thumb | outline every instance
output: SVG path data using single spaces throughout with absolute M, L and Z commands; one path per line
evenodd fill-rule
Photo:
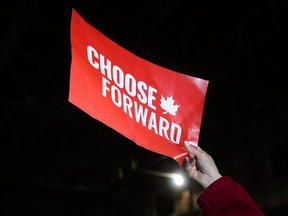
M 196 156 L 196 157 L 200 155 L 199 154 L 201 153 L 201 149 L 203 151 L 200 147 L 196 145 L 191 142 L 187 141 L 184 141 L 185 146 L 188 151 Z

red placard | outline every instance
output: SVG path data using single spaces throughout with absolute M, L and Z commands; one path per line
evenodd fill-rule
M 71 46 L 72 58 L 70 76 L 69 101 L 76 106 L 97 120 L 105 124 L 136 143 L 138 145 L 155 152 L 173 158 L 181 165 L 187 155 L 187 151 L 184 146 L 184 141 L 188 140 L 198 146 L 201 123 L 208 81 L 176 72 L 149 62 L 141 58 L 126 50 L 109 39 L 88 23 L 72 8 L 71 29 Z

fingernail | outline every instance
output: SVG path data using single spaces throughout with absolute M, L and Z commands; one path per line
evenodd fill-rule
M 187 146 L 198 147 L 198 144 L 194 142 L 190 141 L 185 141 L 185 145 Z
M 189 141 L 184 141 L 185 146 L 188 147 L 190 146 Z

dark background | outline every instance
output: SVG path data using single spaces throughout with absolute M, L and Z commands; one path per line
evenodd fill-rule
M 89 23 L 113 41 L 140 57 L 171 70 L 209 80 L 202 122 L 199 145 L 213 156 L 222 174 L 231 176 L 243 185 L 267 215 L 288 215 L 287 156 L 288 138 L 287 134 L 288 112 L 287 81 L 287 1 L 282 0 L 256 1 L 196 1 L 182 0 L 87 1 L 47 1 L 31 0 L 15 1 L 1 3 L 0 14 L 1 35 L 0 60 L 1 81 L 0 86 L 0 115 L 1 137 L 0 154 L 1 202 L 0 215 L 135 215 L 139 216 L 178 215 L 201 215 L 195 203 L 195 198 L 202 188 L 191 180 L 180 188 L 173 186 L 169 179 L 148 172 L 182 172 L 181 168 L 171 159 L 144 149 L 86 114 L 68 102 L 70 66 L 71 61 L 70 30 L 71 11 L 73 7 Z M 187 189 L 190 193 L 190 210 L 180 211 L 178 207 Z

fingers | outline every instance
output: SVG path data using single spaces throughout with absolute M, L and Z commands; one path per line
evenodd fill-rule
M 194 158 L 193 159 L 192 158 L 190 162 L 192 166 L 196 166 L 196 159 Z
M 196 166 L 196 160 L 194 159 L 192 160 L 187 157 L 186 159 L 186 163 L 185 168 L 187 175 L 191 178 L 195 178 L 195 175 L 197 175 L 197 171 L 198 173 Z
M 191 158 L 187 157 L 185 159 L 187 165 L 195 166 L 196 165 L 196 161 L 195 157 L 193 158 L 189 157 Z

